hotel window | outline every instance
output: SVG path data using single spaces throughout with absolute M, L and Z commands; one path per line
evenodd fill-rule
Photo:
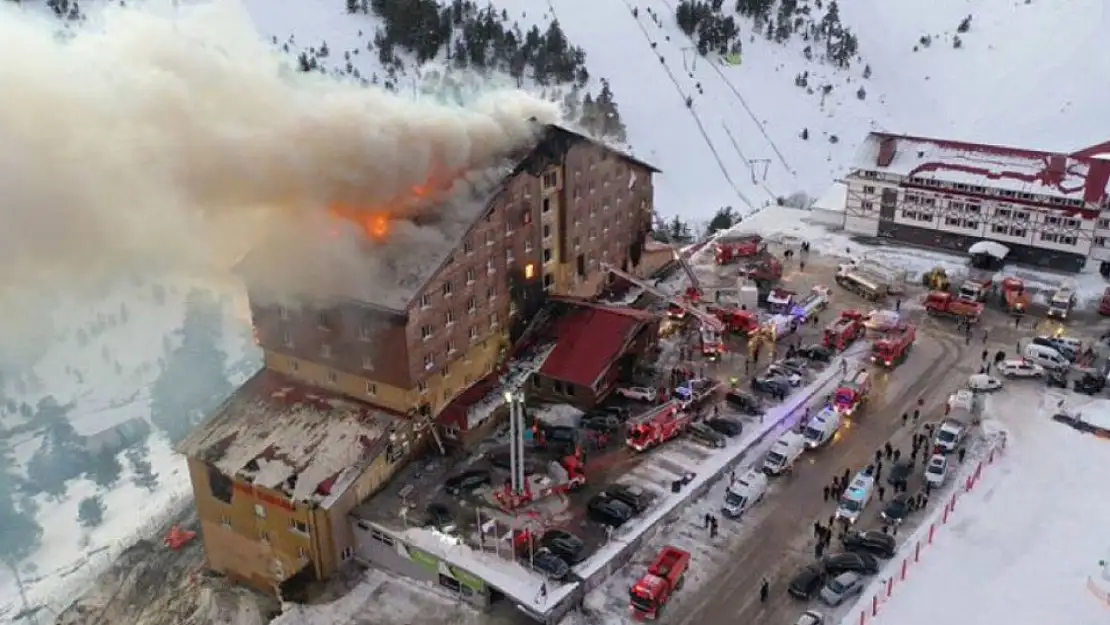
M 864 186 L 863 189 L 863 193 L 866 194 L 873 194 L 876 192 L 876 188 L 873 186 Z
M 332 350 L 329 344 L 324 343 L 320 345 L 320 354 L 322 358 L 327 359 L 331 358 L 332 354 Z
M 464 242 L 464 253 L 468 254 L 468 255 L 472 253 L 473 252 L 473 248 L 472 243 L 468 240 Z
M 293 343 L 291 333 L 287 330 L 282 330 L 282 344 L 287 347 L 292 347 Z
M 336 372 L 331 370 L 327 370 L 326 376 L 328 383 L 333 384 L 337 384 L 338 380 L 338 376 Z
M 309 535 L 309 529 L 307 524 L 298 520 L 294 519 L 290 519 L 289 524 L 290 531 L 296 532 L 305 535 Z
M 425 371 L 430 370 L 434 367 L 434 357 L 430 354 L 426 354 L 423 359 L 424 367 Z
M 375 369 L 373 357 L 368 355 L 363 355 L 361 361 L 362 369 L 369 371 L 373 371 Z
M 288 308 L 284 306 L 278 306 L 279 318 L 282 320 L 288 320 L 292 317 Z
M 467 284 L 472 284 L 476 279 L 476 274 L 475 270 L 471 268 L 466 270 L 466 280 Z
M 253 509 L 254 507 L 254 512 L 256 517 L 261 518 L 266 518 L 267 515 L 265 507 L 261 504 L 254 504 Z
M 431 305 L 431 296 L 428 294 L 423 294 L 420 301 L 421 308 L 429 308 Z
M 425 325 L 421 327 L 421 336 L 422 340 L 427 340 L 431 338 L 433 334 L 433 329 L 431 325 Z
M 372 396 L 376 396 L 377 390 L 376 385 L 372 382 L 367 381 L 365 387 L 365 391 L 367 395 Z
M 453 288 L 451 282 L 445 282 L 442 287 L 442 292 L 445 297 L 450 297 L 453 293 Z

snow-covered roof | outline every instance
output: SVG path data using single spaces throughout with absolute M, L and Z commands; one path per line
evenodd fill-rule
M 318 501 L 324 506 L 372 460 L 387 450 L 396 419 L 372 406 L 302 385 L 278 373 L 264 369 L 239 388 L 208 421 L 195 429 L 178 447 L 179 452 L 207 463 L 225 474 L 283 493 L 294 501 Z
M 1010 253 L 1010 249 L 1006 246 L 995 241 L 983 240 L 971 245 L 968 250 L 968 254 L 977 255 L 982 254 L 990 256 L 1003 261 Z
M 1107 197 L 1110 180 L 1110 163 L 1083 156 L 1077 156 L 1025 149 L 871 132 L 860 146 L 854 165 L 855 169 L 877 171 L 920 180 L 934 180 L 1045 196 L 1088 203 L 1099 203 Z

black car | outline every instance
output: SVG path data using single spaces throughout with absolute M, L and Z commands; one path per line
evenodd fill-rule
M 605 489 L 602 494 L 610 499 L 614 499 L 628 506 L 637 514 L 641 513 L 647 509 L 654 501 L 656 497 L 654 493 L 639 486 L 616 483 L 611 485 Z
M 799 375 L 805 376 L 809 369 L 808 364 L 803 358 L 787 358 L 776 361 L 772 365 L 791 371 Z
M 726 403 L 732 408 L 737 411 L 747 415 L 756 416 L 764 414 L 764 409 L 762 400 L 756 396 L 742 391 L 732 390 L 726 394 L 725 399 Z
M 913 472 L 913 467 L 908 461 L 900 460 L 894 463 L 889 472 L 887 478 L 888 483 L 892 485 L 903 485 L 907 483 Z
M 706 425 L 724 436 L 733 437 L 739 436 L 743 431 L 743 425 L 738 421 L 724 417 L 715 417 L 706 421 Z
M 818 593 L 824 585 L 827 576 L 823 569 L 815 565 L 810 565 L 797 573 L 791 581 L 788 587 L 788 594 L 796 599 L 803 600 L 808 600 Z
M 425 513 L 425 527 L 433 527 L 443 530 L 448 528 L 454 526 L 454 521 L 453 516 L 450 510 L 445 504 L 439 503 L 431 503 L 426 506 Z
M 857 553 L 866 553 L 885 558 L 892 558 L 896 550 L 896 541 L 892 535 L 878 531 L 868 531 L 866 532 L 850 532 L 841 539 L 843 545 L 846 550 Z
M 504 448 L 493 452 L 487 453 L 486 458 L 490 463 L 494 467 L 508 471 L 511 467 L 511 456 L 509 448 Z M 535 474 L 540 466 L 532 456 L 525 456 L 525 465 L 524 470 L 527 475 Z
M 491 481 L 491 475 L 489 471 L 483 470 L 468 470 L 448 478 L 444 484 L 445 491 L 452 495 L 457 496 L 470 492 L 482 486 L 490 485 Z
M 825 571 L 830 577 L 834 577 L 842 573 L 851 572 L 868 575 L 877 573 L 879 568 L 878 561 L 875 556 L 867 553 L 850 551 L 825 557 L 822 563 Z
M 550 579 L 555 580 L 563 580 L 570 574 L 570 568 L 566 561 L 561 558 L 550 550 L 542 548 L 531 553 L 526 553 L 521 556 L 521 560 Z
M 880 514 L 882 521 L 889 524 L 901 524 L 909 514 L 913 511 L 912 496 L 906 493 L 899 493 L 894 496 L 886 505 Z
M 789 382 L 785 377 L 775 376 L 760 376 L 752 379 L 752 390 L 758 393 L 763 393 L 773 395 L 780 395 L 784 396 L 790 393 L 792 388 Z
M 1073 382 L 1073 389 L 1077 392 L 1089 395 L 1093 395 L 1102 391 L 1106 384 L 1105 379 L 1101 376 L 1091 372 L 1086 372 L 1082 378 L 1078 379 Z
M 826 363 L 830 362 L 834 355 L 834 351 L 820 344 L 815 344 L 800 348 L 796 353 L 800 356 L 812 361 Z
M 635 514 L 633 509 L 628 505 L 618 500 L 601 493 L 590 500 L 587 509 L 588 518 L 600 524 L 616 528 L 629 521 Z
M 591 413 L 584 416 L 580 421 L 580 426 L 585 429 L 595 432 L 602 433 L 610 433 L 616 431 L 621 427 L 622 423 L 621 419 L 612 414 L 600 413 Z
M 539 429 L 539 436 L 536 441 L 538 448 L 560 451 L 566 451 L 574 449 L 579 443 L 578 431 L 575 427 L 542 425 Z
M 614 416 L 622 422 L 627 420 L 631 416 L 632 412 L 631 407 L 617 405 L 615 406 L 606 406 L 595 409 L 591 414 L 600 414 Z
M 580 538 L 566 531 L 556 529 L 544 532 L 539 544 L 570 564 L 576 564 L 584 560 L 587 555 L 585 544 Z

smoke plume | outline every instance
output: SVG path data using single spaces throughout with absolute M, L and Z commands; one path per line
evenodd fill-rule
M 59 38 L 59 22 L 20 10 L 19 5 L 0 1 L 0 36 L 9 60 L 0 66 L 0 296 L 7 299 L 27 288 L 71 289 L 135 268 L 224 273 L 261 240 L 280 238 L 283 267 L 260 277 L 271 286 L 294 291 L 320 288 L 319 241 L 305 232 L 329 220 L 328 206 L 395 206 L 416 187 L 430 182 L 462 192 L 463 199 L 445 203 L 447 213 L 467 203 L 465 190 L 484 181 L 506 154 L 533 141 L 536 121 L 556 121 L 556 107 L 519 91 L 490 92 L 466 107 L 415 100 L 316 74 L 302 74 L 258 36 L 243 10 L 232 3 L 206 4 L 171 10 L 114 8 L 92 16 L 88 24 Z M 438 231 L 466 218 L 447 214 L 398 225 L 395 239 L 369 248 L 394 270 L 404 256 L 445 243 L 448 234 Z M 355 243 L 358 228 L 344 227 L 326 248 L 331 256 L 348 255 L 347 264 L 358 265 L 368 246 Z M 364 289 L 389 289 L 392 274 L 380 268 L 361 283 Z M 298 266 L 317 270 L 288 271 Z

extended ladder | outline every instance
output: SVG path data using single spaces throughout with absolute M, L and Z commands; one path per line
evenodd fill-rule
M 725 326 L 717 317 L 672 295 L 667 294 L 646 281 L 636 277 L 607 263 L 601 263 L 601 269 L 609 272 L 639 287 L 661 299 L 686 311 L 697 319 L 708 329 L 717 333 L 723 333 Z

